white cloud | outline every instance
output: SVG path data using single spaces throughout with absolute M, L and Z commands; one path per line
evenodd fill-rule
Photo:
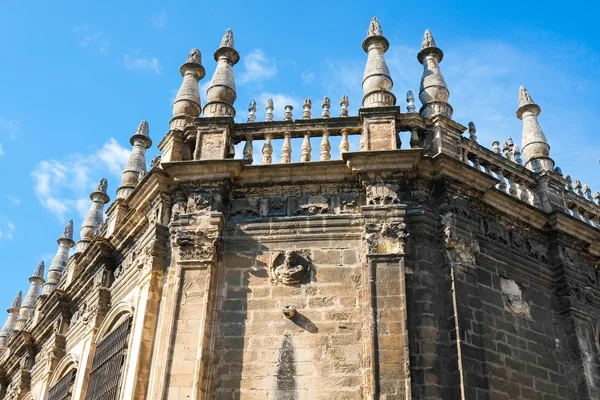
M 257 102 L 257 120 L 263 120 L 267 101 L 269 98 L 273 100 L 274 110 L 273 112 L 274 116 L 274 120 L 283 120 L 286 105 L 292 105 L 293 107 L 294 119 L 301 117 L 303 100 L 299 98 L 283 93 L 278 93 L 262 92 L 256 100 Z M 261 109 L 262 111 L 263 118 L 261 118 Z
M 0 144 L 0 156 L 4 155 L 5 153 L 3 149 L 3 147 L 1 143 Z
M 14 224 L 11 221 L 7 221 L 4 228 L 0 225 L 0 240 L 4 239 L 7 240 L 12 240 L 16 229 Z
M 89 193 L 95 189 L 103 173 L 108 173 L 116 178 L 108 180 L 114 190 L 120 183 L 120 176 L 131 152 L 119 144 L 114 138 L 110 138 L 102 147 L 90 154 L 76 154 L 69 156 L 62 160 L 42 160 L 31 173 L 34 184 L 34 191 L 41 204 L 63 222 L 67 219 L 67 214 L 71 215 L 76 212 L 83 219 L 90 206 Z
M 165 10 L 161 10 L 160 12 L 155 15 L 151 18 L 151 22 L 154 28 L 161 29 L 165 27 L 166 26 L 167 18 L 167 13 Z
M 149 70 L 155 73 L 160 73 L 160 67 L 158 59 L 154 57 L 148 58 L 141 57 L 139 51 L 135 51 L 124 55 L 124 64 L 126 69 L 131 70 Z
M 255 49 L 243 58 L 244 70 L 238 81 L 241 84 L 254 81 L 262 81 L 274 77 L 277 73 L 277 69 L 274 60 L 267 57 L 261 49 Z
M 77 41 L 81 47 L 88 48 L 93 50 L 100 54 L 108 54 L 109 50 L 109 41 L 103 31 L 94 28 L 86 24 L 74 27 L 73 31 L 77 37 Z
M 314 80 L 315 76 L 314 72 L 306 72 L 301 74 L 301 78 L 303 83 L 305 84 L 309 84 L 310 83 Z
M 118 176 L 121 174 L 131 152 L 130 150 L 123 147 L 113 138 L 110 138 L 97 153 L 98 158 L 104 162 L 111 174 Z

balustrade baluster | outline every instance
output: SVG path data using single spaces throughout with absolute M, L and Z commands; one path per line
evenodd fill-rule
M 301 162 L 309 162 L 311 158 L 311 150 L 312 150 L 310 142 L 310 134 L 306 133 L 303 140 L 301 148 Z
M 252 136 L 247 134 L 246 138 L 246 142 L 243 151 L 243 163 L 246 165 L 251 165 L 253 162 L 253 151 Z
M 272 156 L 273 150 L 271 142 L 272 140 L 272 135 L 270 134 L 266 134 L 265 137 L 265 141 L 262 150 L 262 164 L 271 164 L 272 162 Z
M 284 141 L 282 147 L 281 163 L 290 163 L 291 161 L 291 133 L 289 132 L 284 132 Z
M 342 129 L 341 132 L 340 151 L 340 159 L 344 158 L 343 157 L 343 153 L 345 153 L 349 151 L 348 130 L 346 129 Z
M 331 148 L 329 140 L 329 133 L 326 129 L 323 133 L 320 148 L 320 160 L 322 161 L 326 161 L 331 159 L 331 156 L 330 152 Z

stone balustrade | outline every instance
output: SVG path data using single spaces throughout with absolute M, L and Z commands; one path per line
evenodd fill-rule
M 462 157 L 463 161 L 469 165 L 495 178 L 499 181 L 496 185 L 496 189 L 501 191 L 524 202 L 537 208 L 541 208 L 541 203 L 538 195 L 535 189 L 537 185 L 535 174 L 518 163 L 508 158 L 504 157 L 497 146 L 494 146 L 494 151 L 488 149 L 480 145 L 476 141 L 462 137 L 461 141 Z
M 565 179 L 567 182 L 565 189 L 565 196 L 566 206 L 570 214 L 576 218 L 581 220 L 597 228 L 600 228 L 600 198 L 600 193 L 596 191 L 592 193 L 591 187 L 587 184 L 583 184 L 577 179 L 573 180 L 569 175 L 565 175 Z

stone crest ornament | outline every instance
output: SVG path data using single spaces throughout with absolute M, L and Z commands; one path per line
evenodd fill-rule
M 265 262 L 267 265 L 271 282 L 275 284 L 282 284 L 288 286 L 297 285 L 309 281 L 312 268 L 312 263 L 310 259 L 309 251 L 303 250 L 297 251 L 285 251 L 271 252 L 264 256 L 259 256 L 258 259 Z

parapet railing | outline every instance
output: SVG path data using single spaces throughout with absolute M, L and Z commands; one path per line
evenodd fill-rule
M 571 215 L 597 228 L 600 228 L 600 208 L 597 206 L 600 205 L 600 193 L 596 190 L 592 195 L 592 191 L 589 185 L 585 184 L 584 185 L 577 179 L 573 180 L 569 175 L 564 175 L 568 185 L 565 188 L 565 196 L 566 206 Z
M 319 161 L 326 161 L 331 160 L 331 137 L 340 137 L 339 146 L 339 158 L 342 159 L 342 154 L 350 151 L 351 145 L 348 137 L 362 134 L 362 125 L 358 117 L 341 117 L 337 118 L 326 118 L 255 122 L 237 124 L 232 135 L 234 144 L 243 143 L 242 159 L 245 164 L 250 165 L 254 164 L 254 143 L 262 140 L 261 161 L 263 165 L 273 163 L 274 146 L 280 150 L 280 163 L 292 163 L 293 150 L 298 146 L 293 146 L 292 139 L 302 138 L 302 143 L 300 147 L 300 162 L 310 162 L 313 145 L 311 139 L 320 137 L 319 151 Z M 276 143 L 279 139 L 283 142 Z
M 522 166 L 518 147 L 513 144 L 511 139 L 504 143 L 501 150 L 499 142 L 493 142 L 493 151 L 483 147 L 474 140 L 463 137 L 461 141 L 462 159 L 465 163 L 499 180 L 495 187 L 499 190 L 528 204 L 537 208 L 542 209 L 540 198 L 535 189 L 537 185 L 535 173 Z M 570 176 L 566 174 L 565 179 L 567 183 L 564 194 L 566 211 L 572 216 L 596 228 L 600 228 L 600 193 L 594 191 L 593 195 L 589 185 L 582 185 L 580 181 L 576 179 L 573 181 Z M 561 174 L 558 168 L 556 173 Z
M 504 153 L 508 156 L 503 156 L 500 150 L 499 146 L 494 145 L 494 151 L 490 150 L 467 138 L 463 137 L 461 141 L 462 158 L 463 162 L 495 178 L 500 181 L 495 185 L 497 189 L 530 205 L 541 209 L 541 203 L 538 195 L 535 190 L 536 182 L 534 173 L 530 171 L 518 163 L 518 152 L 516 159 L 511 159 L 515 149 Z

